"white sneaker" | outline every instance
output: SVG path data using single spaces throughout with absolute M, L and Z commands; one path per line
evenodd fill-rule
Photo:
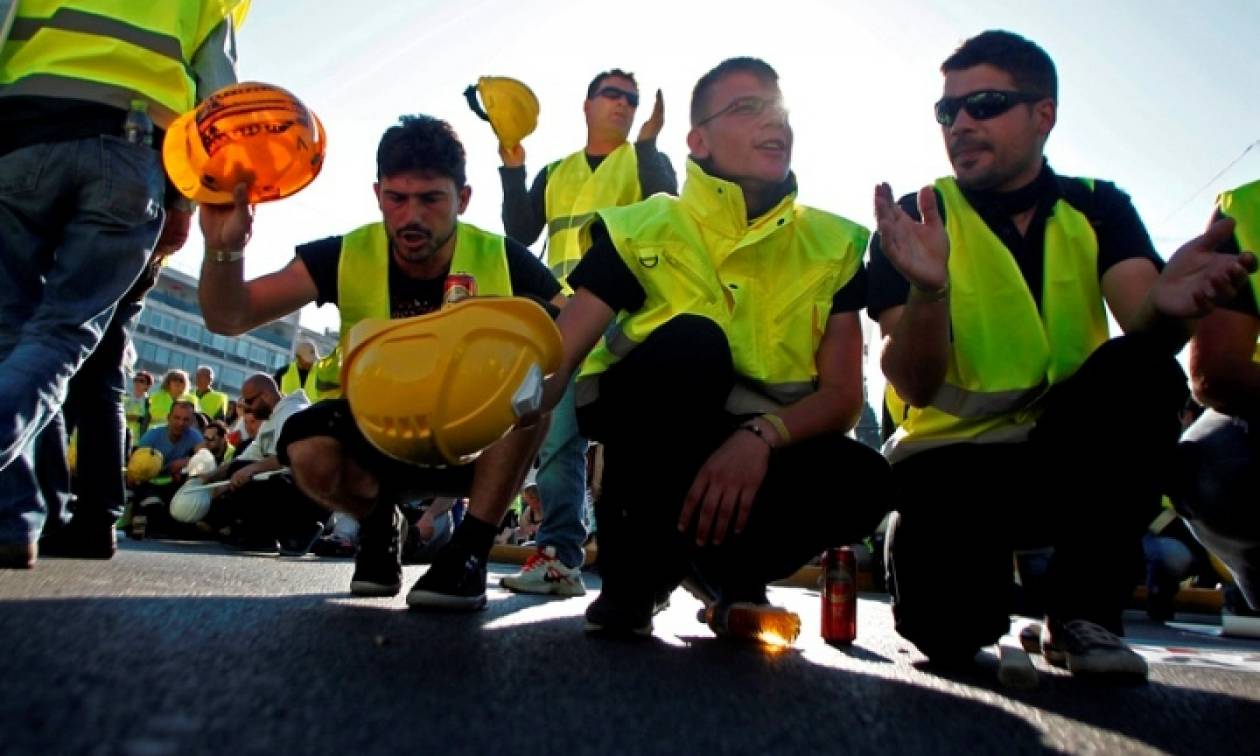
M 580 567 L 570 568 L 564 565 L 555 555 L 555 547 L 545 546 L 529 557 L 519 573 L 501 578 L 500 586 L 516 592 L 535 594 L 549 594 L 565 596 L 580 596 L 585 594 L 586 590 L 582 580 Z

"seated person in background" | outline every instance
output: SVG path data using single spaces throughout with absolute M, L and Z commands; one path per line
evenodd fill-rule
M 229 435 L 229 440 L 236 448 L 236 456 L 239 457 L 251 444 L 258 434 L 262 421 L 254 413 L 247 410 L 242 410 L 238 430 Z
M 252 441 L 235 459 L 202 476 L 207 483 L 230 478 L 230 486 L 216 495 L 207 519 L 214 525 L 232 527 L 233 541 L 243 550 L 295 556 L 305 554 L 316 539 L 322 534 L 327 513 L 298 490 L 289 475 L 282 474 L 256 481 L 255 476 L 283 468 L 276 454 L 276 445 L 285 424 L 291 416 L 311 405 L 304 391 L 300 388 L 282 397 L 274 380 L 269 374 L 257 373 L 245 380 L 240 401 L 241 408 L 262 421 Z
M 517 534 L 517 540 L 520 544 L 534 541 L 542 521 L 543 515 L 543 508 L 537 484 L 526 485 L 521 494 L 522 507 L 519 516 L 519 524 Z
M 235 455 L 235 447 L 228 442 L 228 432 L 225 423 L 221 420 L 213 420 L 202 432 L 204 439 L 203 447 L 209 450 L 213 455 L 217 464 L 221 465 L 231 461 Z
M 1249 607 L 1242 605 L 1228 607 L 1242 615 L 1260 610 L 1260 347 L 1260 275 L 1254 271 L 1235 297 L 1200 320 L 1190 344 L 1190 369 L 1194 393 L 1208 408 L 1184 434 L 1179 445 L 1179 477 L 1172 498 L 1179 513 L 1186 518 L 1197 538 L 1228 567 Z M 1232 219 L 1233 233 L 1220 249 L 1224 252 L 1242 256 L 1253 264 L 1260 247 L 1260 180 L 1221 195 L 1217 216 Z
M 150 417 L 149 428 L 153 429 L 165 423 L 174 403 L 178 401 L 189 403 L 195 412 L 199 409 L 195 394 L 188 391 L 189 380 L 186 372 L 178 369 L 171 369 L 164 376 L 160 388 L 149 396 L 149 413 Z
M 153 377 L 149 372 L 142 370 L 135 374 L 132 383 L 132 394 L 124 398 L 124 412 L 128 435 L 126 452 L 137 444 L 140 438 L 147 430 L 150 422 L 149 407 L 149 393 L 153 383 Z
M 164 425 L 152 428 L 141 437 L 137 447 L 154 449 L 162 454 L 163 468 L 157 477 L 135 487 L 134 498 L 139 504 L 133 513 L 133 523 L 138 516 L 146 516 L 146 534 L 170 532 L 177 525 L 169 516 L 167 509 L 171 497 L 183 482 L 183 470 L 196 448 L 205 439 L 195 427 L 195 408 L 190 402 L 177 401 L 170 408 Z

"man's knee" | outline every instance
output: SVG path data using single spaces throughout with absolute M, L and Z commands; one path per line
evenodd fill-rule
M 343 446 L 337 439 L 326 436 L 313 436 L 289 442 L 286 451 L 294 482 L 304 495 L 328 508 L 346 512 L 358 518 L 365 516 L 379 492 L 379 485 L 374 476 L 345 456 Z

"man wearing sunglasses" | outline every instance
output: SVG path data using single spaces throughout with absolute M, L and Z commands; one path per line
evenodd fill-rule
M 1055 65 L 1041 47 L 1010 32 L 988 31 L 967 41 L 943 63 L 944 93 L 935 109 L 954 174 L 895 204 L 887 184 L 875 189 L 878 232 L 871 249 L 871 311 L 883 334 L 882 368 L 905 411 L 885 446 L 901 495 L 889 537 L 889 572 L 897 630 L 937 664 L 964 664 L 1008 631 L 1012 549 L 1054 546 L 1041 648 L 1047 661 L 1078 674 L 1145 680 L 1147 664 L 1121 640 L 1121 612 L 1140 578 L 1140 535 L 1159 508 L 1163 471 L 1177 441 L 1179 412 L 1187 394 L 1185 377 L 1173 356 L 1188 338 L 1184 319 L 1200 315 L 1213 299 L 1231 295 L 1246 271 L 1237 258 L 1213 253 L 1219 227 L 1186 245 L 1164 266 L 1128 197 L 1109 182 L 1058 176 L 1047 165 L 1042 151 L 1058 115 Z M 1125 334 L 1109 341 L 1105 303 Z M 1098 432 L 1102 420 L 1122 434 Z M 961 575 L 969 589 L 956 590 Z
M 587 126 L 586 147 L 542 169 L 527 193 L 524 148 L 502 149 L 503 223 L 507 235 L 525 244 L 533 243 L 547 226 L 546 260 L 554 275 L 562 282 L 578 263 L 584 250 L 583 228 L 598 209 L 630 204 L 658 192 L 677 194 L 677 180 L 668 158 L 656 149 L 656 139 L 664 123 L 663 98 L 658 90 L 651 116 L 642 125 L 635 145 L 627 141 L 640 98 L 633 74 L 617 69 L 598 74 L 589 84 L 583 108 Z M 586 529 L 582 519 L 585 502 L 587 441 L 578 432 L 571 391 L 552 414 L 552 424 L 541 452 L 537 478 L 545 514 L 537 539 L 538 550 L 518 574 L 504 578 L 501 584 L 512 590 L 540 594 L 579 595 L 586 593 L 580 577 Z
M 643 635 L 651 632 L 653 614 L 682 580 L 706 602 L 706 620 L 715 633 L 749 638 L 749 629 L 771 627 L 789 642 L 799 630 L 799 617 L 768 605 L 766 585 L 796 570 L 827 547 L 861 539 L 884 514 L 876 494 L 890 486 L 888 467 L 878 454 L 843 435 L 856 423 L 862 403 L 862 334 L 857 312 L 865 304 L 865 273 L 861 262 L 869 231 L 847 219 L 797 204 L 791 161 L 793 138 L 774 69 L 756 58 L 727 59 L 700 79 L 693 92 L 686 183 L 679 198 L 658 195 L 632 206 L 601 210 L 590 231 L 592 246 L 568 279 L 575 293 L 558 320 L 565 347 L 563 365 L 547 386 L 546 402 L 554 402 L 576 371 L 577 416 L 583 433 L 605 445 L 603 488 L 597 506 L 603 590 L 585 613 L 589 632 Z

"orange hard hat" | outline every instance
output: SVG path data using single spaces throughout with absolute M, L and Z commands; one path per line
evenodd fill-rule
M 232 204 L 232 190 L 239 182 L 249 183 L 249 202 L 260 203 L 293 195 L 315 179 L 323 164 L 327 140 L 321 122 L 297 97 L 282 88 L 258 82 L 244 82 L 221 89 L 202 102 L 196 109 L 178 117 L 168 129 L 163 146 L 164 166 L 174 186 L 187 198 L 206 204 Z

